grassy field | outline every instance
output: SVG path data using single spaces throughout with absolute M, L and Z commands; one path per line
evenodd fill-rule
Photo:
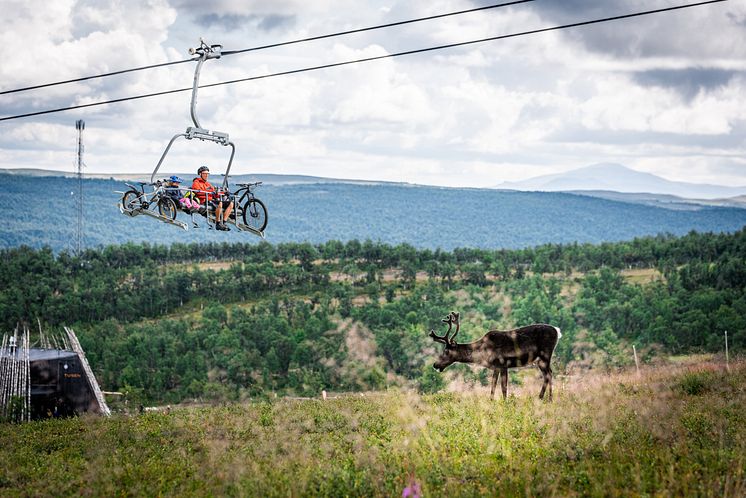
M 0 496 L 206 496 L 401 496 L 406 487 L 425 496 L 746 496 L 746 362 L 733 363 L 728 373 L 721 364 L 703 363 L 645 369 L 640 376 L 630 373 L 576 377 L 556 382 L 554 403 L 539 402 L 534 384 L 510 389 L 515 394 L 506 401 L 489 401 L 487 391 L 419 395 L 407 392 L 374 393 L 323 400 L 287 400 L 210 407 L 175 407 L 168 412 L 147 412 L 142 415 L 117 415 L 107 419 L 86 417 L 0 426 Z

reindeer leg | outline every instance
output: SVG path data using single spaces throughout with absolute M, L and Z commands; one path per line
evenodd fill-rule
M 499 374 L 499 372 L 497 369 L 493 369 L 493 372 L 491 384 L 491 394 L 490 398 L 494 400 L 494 394 Z
M 506 399 L 507 395 L 508 373 L 508 369 L 506 368 L 502 368 L 501 371 L 501 388 L 503 396 L 503 399 Z
M 551 371 L 548 364 L 543 360 L 539 360 L 537 364 L 542 374 L 543 378 L 543 384 L 539 395 L 539 399 L 543 399 L 547 386 L 550 385 L 550 398 L 551 396 Z

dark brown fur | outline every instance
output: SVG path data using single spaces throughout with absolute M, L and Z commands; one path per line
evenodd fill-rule
M 471 343 L 457 344 L 454 339 L 459 330 L 458 313 L 453 312 L 443 321 L 449 324 L 449 329 L 444 336 L 437 336 L 431 330 L 431 338 L 446 345 L 433 367 L 441 372 L 452 363 L 459 362 L 480 365 L 493 370 L 491 389 L 491 397 L 493 398 L 498 377 L 501 373 L 501 387 L 504 399 L 507 395 L 507 374 L 509 368 L 519 367 L 536 364 L 542 373 L 544 380 L 539 398 L 543 398 L 547 387 L 549 388 L 549 398 L 552 399 L 552 379 L 551 358 L 561 334 L 559 328 L 545 324 L 535 324 L 508 331 L 490 331 L 480 339 Z M 450 339 L 448 335 L 454 323 L 457 327 L 456 331 Z

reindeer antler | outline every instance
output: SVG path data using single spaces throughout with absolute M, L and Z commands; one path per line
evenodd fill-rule
M 451 343 L 452 344 L 456 344 L 455 338 L 459 331 L 460 327 L 459 319 L 460 315 L 458 312 L 452 311 L 449 316 L 451 318 L 451 322 L 456 324 L 456 330 L 450 339 Z
M 440 321 L 448 324 L 448 329 L 444 335 L 437 335 L 434 330 L 430 329 L 430 337 L 432 337 L 435 342 L 440 342 L 448 346 L 451 342 L 448 336 L 453 326 L 453 318 L 452 314 L 448 314 L 445 318 Z
M 459 314 L 455 312 L 452 312 L 443 319 L 441 321 L 448 324 L 448 329 L 444 335 L 440 336 L 436 335 L 432 328 L 430 332 L 430 336 L 437 342 L 440 342 L 446 345 L 450 345 L 454 343 L 453 338 L 458 333 L 458 320 Z M 456 331 L 452 337 L 448 337 L 454 323 L 456 323 L 457 327 Z

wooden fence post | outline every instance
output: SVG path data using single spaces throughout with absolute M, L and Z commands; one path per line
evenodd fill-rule
M 729 358 L 728 345 L 728 341 L 727 330 L 725 330 L 725 346 L 726 366 L 726 370 L 729 371 Z

